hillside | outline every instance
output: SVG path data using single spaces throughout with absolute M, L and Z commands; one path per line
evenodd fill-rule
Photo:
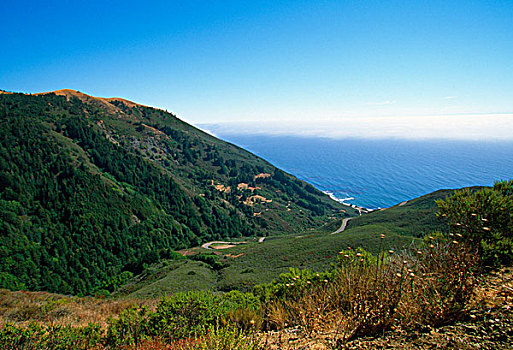
M 447 220 L 437 217 L 438 208 L 435 201 L 452 196 L 455 190 L 446 189 L 436 191 L 389 208 L 354 217 L 348 223 L 344 231 L 333 234 L 341 225 L 340 219 L 332 221 L 321 228 L 287 235 L 273 236 L 260 243 L 256 239 L 242 240 L 243 244 L 231 245 L 213 245 L 213 250 L 197 248 L 179 251 L 190 259 L 177 259 L 169 260 L 153 265 L 143 273 L 136 276 L 116 292 L 115 296 L 125 298 L 152 298 L 190 290 L 220 290 L 225 291 L 233 289 L 250 290 L 256 285 L 270 282 L 281 274 L 288 272 L 290 268 L 305 269 L 318 272 L 330 269 L 339 252 L 349 246 L 354 248 L 361 247 L 376 255 L 380 247 L 379 236 L 384 233 L 386 237 L 382 249 L 393 250 L 410 246 L 413 242 L 418 243 L 423 236 L 435 232 L 448 232 Z M 190 257 L 200 254 L 214 254 L 221 265 L 215 268 L 207 263 Z M 472 187 L 473 192 L 482 187 Z
M 392 207 L 374 211 L 368 214 L 353 218 L 347 223 L 346 233 L 353 232 L 373 232 L 392 233 L 405 236 L 420 237 L 433 232 L 447 232 L 448 228 L 447 221 L 435 215 L 439 210 L 435 201 L 444 199 L 454 194 L 455 190 L 451 189 L 442 189 L 408 201 L 405 201 Z M 476 191 L 484 187 L 475 186 L 468 188 L 472 191 Z
M 0 94 L 0 225 L 2 232 L 0 239 L 0 288 L 34 290 L 75 294 L 88 294 L 103 290 L 112 291 L 154 262 L 175 256 L 174 250 L 192 247 L 206 241 L 283 234 L 314 228 L 336 218 L 355 215 L 352 209 L 335 202 L 312 186 L 282 171 L 247 151 L 209 135 L 185 123 L 169 112 L 144 106 L 118 98 L 97 98 L 71 90 L 60 90 L 53 93 L 31 95 L 11 93 Z
M 346 230 L 349 232 L 356 229 L 363 230 L 368 229 L 372 226 L 372 230 L 384 232 L 391 232 L 402 235 L 417 237 L 421 237 L 426 234 L 437 231 L 443 232 L 448 230 L 447 223 L 436 216 L 438 210 L 435 201 L 446 197 L 453 194 L 455 190 L 439 190 L 432 193 L 407 201 L 401 203 L 392 207 L 379 210 L 360 216 L 349 221 Z
M 180 251 L 189 258 L 199 254 L 215 254 L 222 267 L 216 268 L 202 261 L 187 259 L 170 260 L 153 265 L 142 274 L 136 276 L 116 292 L 116 297 L 146 299 L 189 290 L 229 290 L 233 289 L 250 290 L 255 285 L 270 282 L 281 274 L 288 272 L 290 268 L 305 269 L 318 272 L 330 269 L 339 252 L 349 246 L 354 248 L 361 247 L 376 255 L 380 247 L 379 236 L 386 233 L 386 239 L 382 248 L 388 250 L 406 247 L 415 242 L 420 242 L 419 237 L 436 231 L 447 232 L 448 228 L 447 222 L 437 217 L 438 208 L 434 200 L 443 199 L 453 194 L 455 190 L 440 190 L 393 207 L 352 218 L 343 232 L 333 234 L 341 225 L 341 221 L 333 221 L 321 228 L 294 234 L 271 237 L 262 242 L 254 240 L 244 240 L 244 244 L 228 246 L 224 245 L 213 245 L 214 250 L 197 248 Z

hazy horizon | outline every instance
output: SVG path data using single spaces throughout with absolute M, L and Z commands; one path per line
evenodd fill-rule
M 223 121 L 215 123 L 195 123 L 199 128 L 215 136 L 230 135 L 259 135 L 320 137 L 336 139 L 352 138 L 367 139 L 446 140 L 475 141 L 513 141 L 513 113 L 511 114 L 489 114 L 463 115 L 398 117 L 338 118 L 307 120 L 287 120 L 271 121 L 265 120 L 243 121 Z

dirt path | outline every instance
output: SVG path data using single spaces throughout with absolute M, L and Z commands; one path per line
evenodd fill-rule
M 352 219 L 353 218 L 344 218 L 342 221 L 342 223 L 340 227 L 340 228 L 330 234 L 336 234 L 344 231 L 347 225 L 348 221 Z
M 204 244 L 200 246 L 205 249 L 215 249 L 209 247 L 213 244 L 217 244 L 230 245 L 237 244 L 235 243 L 223 241 L 211 241 L 213 242 L 204 243 Z

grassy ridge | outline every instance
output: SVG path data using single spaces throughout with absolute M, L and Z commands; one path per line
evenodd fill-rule
M 217 273 L 211 269 L 208 265 L 202 262 L 185 259 L 181 260 L 165 261 L 151 266 L 143 274 L 139 275 L 119 290 L 115 295 L 125 295 L 125 298 L 132 299 L 158 298 L 167 295 L 178 292 L 183 292 L 191 290 L 217 290 Z
M 310 233 L 273 239 L 266 242 L 232 248 L 230 253 L 234 255 L 244 254 L 239 257 L 230 259 L 230 265 L 221 271 L 221 280 L 219 286 L 222 290 L 228 290 L 234 288 L 249 288 L 255 284 L 268 283 L 282 273 L 286 272 L 292 267 L 317 271 L 323 271 L 329 269 L 336 260 L 339 252 L 349 246 L 354 247 L 362 246 L 373 253 L 377 253 L 379 241 L 380 230 L 373 233 L 348 232 L 334 235 L 328 234 Z M 406 246 L 412 242 L 412 238 L 393 234 L 389 234 L 386 244 L 387 248 Z
M 401 235 L 421 237 L 425 234 L 437 231 L 443 232 L 447 232 L 447 222 L 436 217 L 437 207 L 435 201 L 446 197 L 453 194 L 454 190 L 439 190 L 428 194 L 386 209 L 372 212 L 350 220 L 347 226 L 348 231 L 358 228 L 362 233 L 366 230 L 372 231 L 376 229 L 380 229 L 384 232 L 392 232 Z

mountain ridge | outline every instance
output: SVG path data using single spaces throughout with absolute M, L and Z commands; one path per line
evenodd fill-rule
M 208 240 L 289 233 L 316 227 L 336 218 L 355 215 L 354 210 L 335 202 L 312 186 L 276 168 L 264 160 L 236 146 L 218 139 L 182 121 L 170 113 L 117 98 L 97 98 L 72 90 L 67 89 L 43 94 L 0 94 L 0 221 L 6 232 L 0 239 L 4 249 L 0 253 L 0 288 L 42 290 L 75 294 L 89 294 L 102 289 L 113 291 L 134 273 L 141 271 L 149 264 L 174 255 L 173 250 L 195 246 Z
M 106 102 L 112 104 L 111 102 L 116 101 L 122 102 L 130 107 L 148 107 L 157 109 L 159 108 L 152 107 L 134 102 L 124 98 L 118 97 L 98 97 L 94 96 L 81 92 L 77 90 L 69 89 L 60 89 L 55 91 L 36 93 L 33 95 L 37 95 L 54 94 L 60 96 L 64 96 L 68 99 L 73 97 L 78 98 L 84 102 L 89 102 L 92 100 L 97 101 L 101 101 Z M 116 107 L 115 105 L 112 106 Z M 120 109 L 117 110 L 121 111 Z

